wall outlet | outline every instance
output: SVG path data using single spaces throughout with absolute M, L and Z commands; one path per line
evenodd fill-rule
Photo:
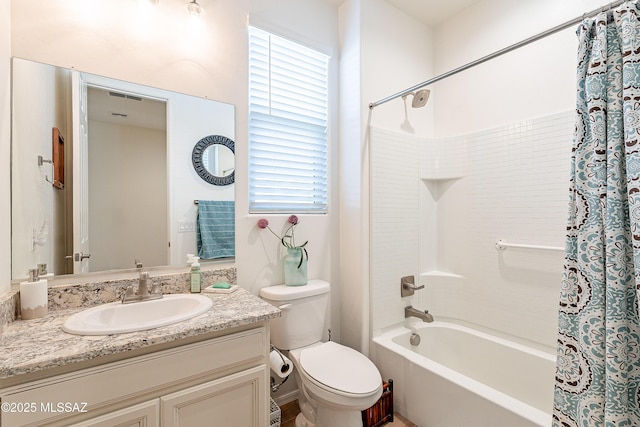
M 179 233 L 190 232 L 194 232 L 195 230 L 195 221 L 192 221 L 187 220 L 183 221 L 179 221 L 178 224 L 178 231 Z

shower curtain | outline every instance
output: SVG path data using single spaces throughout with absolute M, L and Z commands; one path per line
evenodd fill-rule
M 640 427 L 640 334 L 636 290 L 640 280 L 640 34 L 639 13 L 634 3 L 627 2 L 612 11 L 601 13 L 593 19 L 585 19 L 579 29 L 577 111 L 572 160 L 565 262 L 560 300 L 557 366 L 553 418 L 553 426 L 595 426 Z

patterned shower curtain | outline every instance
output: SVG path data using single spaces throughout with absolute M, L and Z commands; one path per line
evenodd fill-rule
M 560 300 L 558 350 L 553 419 L 553 426 L 609 427 L 640 427 L 640 334 L 636 290 L 640 280 L 640 35 L 639 12 L 634 3 L 627 2 L 613 11 L 601 13 L 593 19 L 585 19 L 578 31 L 579 40 L 577 106 L 576 125 L 572 157 L 569 218 L 567 230 L 566 255 Z

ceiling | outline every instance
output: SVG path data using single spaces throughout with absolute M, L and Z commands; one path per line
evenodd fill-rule
M 135 95 L 128 94 L 114 90 L 107 90 L 102 88 L 92 87 L 88 87 L 88 110 L 90 115 L 89 119 L 108 123 L 160 130 L 166 130 L 166 103 L 163 101 L 156 100 Z
M 407 14 L 416 18 L 417 20 L 430 27 L 434 27 L 471 5 L 481 0 L 385 0 L 390 4 L 403 11 Z
M 409 15 L 412 16 L 420 22 L 430 27 L 434 27 L 450 18 L 471 5 L 477 3 L 482 0 L 385 0 L 390 4 Z M 336 6 L 340 6 L 346 0 L 325 0 Z

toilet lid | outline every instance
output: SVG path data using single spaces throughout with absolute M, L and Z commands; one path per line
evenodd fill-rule
M 333 342 L 327 342 L 323 344 L 302 350 L 300 354 L 300 365 L 309 376 L 328 387 L 348 393 L 357 394 L 370 394 L 379 388 L 382 382 L 380 374 L 374 364 L 362 354 L 352 349 Z

